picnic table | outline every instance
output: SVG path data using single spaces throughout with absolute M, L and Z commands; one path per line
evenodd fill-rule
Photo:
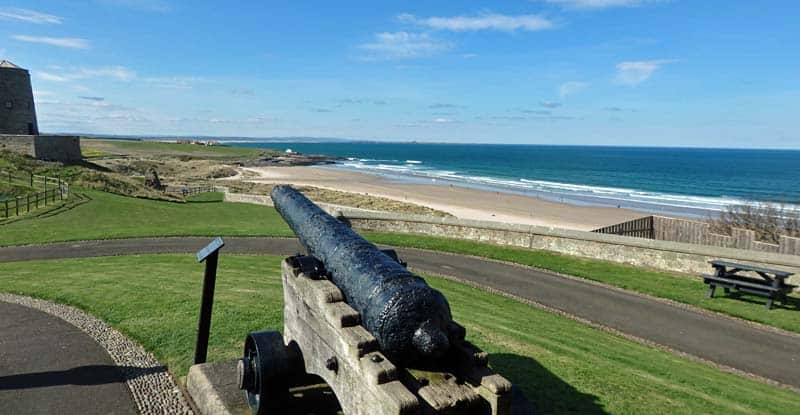
M 771 310 L 774 300 L 779 299 L 785 302 L 787 294 L 796 286 L 785 283 L 785 279 L 794 274 L 793 273 L 785 271 L 718 260 L 708 261 L 715 270 L 713 275 L 703 274 L 704 283 L 709 285 L 708 298 L 713 298 L 716 287 L 721 285 L 728 294 L 732 289 L 768 298 L 766 308 Z M 750 275 L 739 274 L 748 271 Z M 758 277 L 750 276 L 755 273 Z

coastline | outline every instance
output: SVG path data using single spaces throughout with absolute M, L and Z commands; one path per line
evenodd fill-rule
M 589 206 L 581 206 L 541 199 L 530 196 L 470 188 L 446 183 L 426 184 L 397 180 L 374 173 L 356 172 L 321 166 L 294 166 L 290 167 L 239 167 L 240 175 L 230 178 L 259 183 L 276 183 L 304 185 L 334 190 L 378 196 L 394 200 L 412 203 L 447 212 L 459 218 L 545 226 L 587 231 L 645 216 L 649 213 L 621 208 Z

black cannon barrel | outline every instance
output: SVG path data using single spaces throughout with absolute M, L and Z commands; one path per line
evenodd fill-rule
M 375 336 L 384 354 L 397 364 L 430 359 L 442 356 L 449 348 L 448 326 L 452 320 L 449 304 L 440 292 L 432 288 L 420 277 L 410 272 L 371 243 L 367 241 L 347 226 L 324 211 L 291 186 L 276 186 L 270 193 L 276 208 L 312 256 L 320 260 L 330 275 L 330 279 L 341 289 L 348 304 L 361 314 L 362 325 Z

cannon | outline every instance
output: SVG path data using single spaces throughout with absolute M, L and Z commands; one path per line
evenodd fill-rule
M 393 250 L 381 250 L 289 186 L 276 186 L 271 194 L 276 209 L 295 233 L 309 253 L 286 258 L 282 263 L 282 280 L 284 291 L 284 332 L 264 331 L 250 333 L 246 338 L 243 358 L 238 361 L 238 382 L 253 413 L 258 415 L 286 413 L 290 386 L 308 381 L 308 375 L 320 378 L 330 385 L 345 415 L 457 414 L 511 415 L 511 383 L 488 367 L 487 354 L 465 340 L 466 330 L 453 320 L 448 302 L 442 293 L 432 288 L 420 277 L 409 271 Z
M 382 352 L 394 362 L 403 364 L 419 360 L 438 358 L 449 348 L 448 326 L 452 321 L 449 305 L 442 294 L 428 286 L 424 280 L 410 272 L 395 259 L 364 239 L 344 224 L 325 212 L 299 192 L 288 186 L 276 186 L 271 194 L 276 209 L 286 221 L 312 256 L 320 261 L 326 275 L 343 293 L 348 304 L 360 313 L 363 326 L 376 337 Z

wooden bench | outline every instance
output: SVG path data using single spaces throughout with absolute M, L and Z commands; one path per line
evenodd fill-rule
M 785 302 L 787 294 L 796 286 L 785 283 L 785 279 L 792 275 L 790 272 L 724 261 L 709 261 L 715 271 L 713 275 L 703 274 L 704 283 L 709 285 L 708 298 L 713 298 L 716 287 L 721 285 L 728 294 L 731 289 L 768 298 L 765 308 L 771 309 L 774 300 L 779 299 Z M 762 278 L 755 278 L 740 274 L 738 272 L 753 272 Z

